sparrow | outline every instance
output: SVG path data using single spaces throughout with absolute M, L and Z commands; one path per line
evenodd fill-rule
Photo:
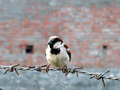
M 45 69 L 47 73 L 51 64 L 52 65 L 58 68 L 62 69 L 63 73 L 64 71 L 64 69 L 68 67 L 67 66 L 71 60 L 71 53 L 68 47 L 64 42 L 63 44 L 63 40 L 57 36 L 51 36 L 48 40 L 48 44 L 47 48 L 45 52 L 46 59 L 48 63 L 48 64 Z

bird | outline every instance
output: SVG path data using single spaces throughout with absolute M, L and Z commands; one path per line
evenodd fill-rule
M 46 59 L 48 63 L 49 64 L 45 67 L 45 71 L 48 72 L 50 65 L 52 65 L 56 67 L 57 68 L 62 69 L 63 73 L 66 73 L 64 72 L 67 67 L 68 63 L 69 64 L 71 60 L 71 53 L 68 47 L 59 36 L 51 36 L 48 40 L 48 44 L 47 42 L 48 45 L 45 52 Z

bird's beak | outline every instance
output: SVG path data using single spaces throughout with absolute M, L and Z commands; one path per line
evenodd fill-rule
M 52 45 L 54 43 L 51 41 L 47 43 L 49 44 L 47 45 Z

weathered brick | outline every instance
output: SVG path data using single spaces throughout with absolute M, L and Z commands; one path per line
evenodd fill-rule
M 71 64 L 73 64 L 77 66 L 83 66 L 87 68 L 95 67 L 96 68 L 120 67 L 119 63 L 120 55 L 120 20 L 120 1 L 116 0 L 115 1 L 115 2 L 111 0 L 103 0 L 105 1 L 97 0 L 99 1 L 94 0 L 91 1 L 89 0 L 83 2 L 82 0 L 73 0 L 62 2 L 58 2 L 57 1 L 55 5 L 48 3 L 51 1 L 37 0 L 39 1 L 32 0 L 28 1 L 25 1 L 21 3 L 17 4 L 19 6 L 15 7 L 14 8 L 14 4 L 16 6 L 15 2 L 10 3 L 1 1 L 0 6 L 4 10 L 0 10 L 0 55 L 1 53 L 0 60 L 0 64 L 10 65 L 11 59 L 8 59 L 9 55 L 10 55 L 15 63 L 19 63 L 24 66 L 37 65 L 45 63 L 46 65 L 47 61 L 45 59 L 44 53 L 47 46 L 47 42 L 48 38 L 52 35 L 57 35 L 64 39 L 65 43 L 69 45 L 70 49 L 71 50 L 73 59 Z M 34 47 L 34 52 L 30 54 L 26 54 L 25 49 L 26 49 L 26 45 L 33 45 Z M 107 46 L 106 50 L 103 49 L 103 46 Z M 108 4 L 104 4 L 104 1 L 110 3 Z M 9 3 L 10 8 L 9 10 L 8 6 Z M 18 0 L 17 2 L 21 2 L 22 1 Z M 113 63 L 114 59 L 116 61 Z M 77 3 L 77 2 L 81 2 L 82 3 Z M 7 61 L 4 59 L 7 58 Z M 68 3 L 67 5 L 65 4 Z M 18 57 L 17 59 L 15 58 Z

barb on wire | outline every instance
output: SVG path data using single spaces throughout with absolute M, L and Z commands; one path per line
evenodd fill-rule
M 6 67 L 3 66 L 4 69 L 6 69 L 4 73 L 5 75 L 8 71 L 13 72 L 15 70 L 16 73 L 19 77 L 19 73 L 18 73 L 16 68 L 13 68 L 19 66 L 19 64 L 14 65 L 13 66 L 11 62 L 10 66 L 8 66 L 7 70 Z M 1 67 L 0 66 L 0 68 L 1 68 Z
M 102 79 L 103 86 L 105 87 L 105 84 L 104 79 L 116 80 L 120 81 L 120 78 L 108 77 L 105 76 L 105 73 L 106 75 L 109 71 L 110 73 L 110 70 L 105 71 L 107 72 L 101 73 L 94 73 L 96 74 L 87 72 L 84 71 L 82 71 L 80 70 L 84 67 L 79 67 L 81 68 L 66 68 L 65 71 L 66 71 L 65 76 L 66 76 L 70 73 L 74 74 L 75 72 L 76 74 L 77 78 L 79 74 L 77 73 L 81 73 L 86 75 L 90 75 L 91 76 L 90 79 L 94 78 L 98 80 Z M 19 67 L 20 64 L 11 65 L 13 64 L 6 66 L 4 66 L 0 65 L 0 69 L 5 69 L 4 75 L 5 74 L 9 71 L 11 72 L 15 71 L 18 76 L 19 76 L 18 70 L 27 71 L 25 70 L 33 71 L 37 71 L 45 73 L 43 72 L 45 72 L 45 68 L 47 65 L 33 66 L 23 67 Z M 57 69 L 49 68 L 49 71 L 61 71 L 61 69 Z
M 91 76 L 90 79 L 95 78 L 98 80 L 102 79 L 103 86 L 105 87 L 105 83 L 103 77 L 103 76 L 109 72 L 111 71 L 109 70 L 101 74 L 99 74 L 97 73 Z

